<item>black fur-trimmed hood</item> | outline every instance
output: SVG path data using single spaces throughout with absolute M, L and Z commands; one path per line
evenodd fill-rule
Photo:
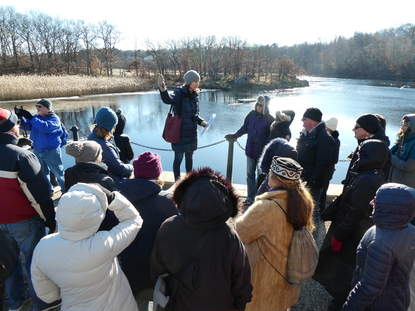
M 238 213 L 238 197 L 230 183 L 218 173 L 209 168 L 202 168 L 191 172 L 182 180 L 179 183 L 174 191 L 173 198 L 180 212 L 188 224 L 203 229 L 209 229 L 223 224 L 231 217 L 235 217 Z

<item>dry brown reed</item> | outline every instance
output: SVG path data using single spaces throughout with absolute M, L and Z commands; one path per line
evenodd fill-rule
M 0 100 L 14 100 L 61 97 L 101 94 L 142 91 L 151 88 L 150 82 L 132 77 L 98 77 L 71 75 L 53 76 L 28 75 L 4 75 L 0 77 Z

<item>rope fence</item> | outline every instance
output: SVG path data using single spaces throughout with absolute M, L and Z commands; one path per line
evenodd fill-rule
M 172 149 L 168 149 L 155 147 L 148 146 L 134 142 L 131 141 L 130 143 L 134 145 L 136 145 L 144 148 L 161 151 L 173 151 Z M 201 149 L 208 148 L 213 146 L 218 145 L 226 141 L 225 139 L 218 141 L 214 143 L 198 147 L 197 149 Z

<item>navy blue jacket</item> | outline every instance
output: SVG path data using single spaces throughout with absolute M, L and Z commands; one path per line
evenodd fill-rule
M 298 160 L 303 168 L 302 179 L 307 182 L 308 186 L 322 187 L 324 185 L 329 181 L 333 174 L 335 163 L 337 162 L 336 153 L 336 143 L 334 139 L 327 131 L 324 122 L 320 122 L 311 132 L 307 133 L 303 131 L 300 136 L 297 143 Z
M 122 178 L 128 178 L 131 174 L 133 170 L 132 165 L 123 163 L 120 159 L 119 154 L 118 148 L 116 147 L 110 142 L 96 136 L 95 130 L 88 136 L 88 140 L 92 140 L 96 142 L 101 145 L 102 151 L 102 161 L 107 165 L 108 169 L 109 175 L 115 179 L 116 181 Z
M 270 130 L 270 126 L 274 119 L 269 114 L 265 114 L 259 113 L 252 109 L 245 118 L 244 122 L 242 126 L 235 134 L 236 138 L 246 134 L 248 135 L 246 144 L 245 153 L 250 159 L 258 160 L 262 153 L 264 147 L 268 141 Z
M 274 156 L 283 157 L 287 157 L 293 159 L 297 161 L 297 156 L 298 158 L 297 152 L 294 147 L 291 146 L 286 139 L 279 138 L 274 139 L 265 146 L 263 153 L 259 161 L 260 164 L 260 168 L 263 173 L 268 173 L 271 165 L 272 160 Z
M 357 250 L 357 264 L 353 280 L 355 285 L 342 308 L 347 311 L 371 310 L 382 311 L 406 311 L 410 302 L 409 279 L 410 273 L 415 257 L 415 227 L 408 224 L 414 215 L 415 209 L 413 189 L 397 184 L 388 184 L 391 188 L 381 188 L 376 195 L 376 205 L 373 218 L 375 225 L 368 230 L 363 237 Z M 387 190 L 383 195 L 379 192 Z
M 135 239 L 120 255 L 121 264 L 127 278 L 134 293 L 143 289 L 152 288 L 153 285 L 150 279 L 150 261 L 151 253 L 157 232 L 161 224 L 169 217 L 177 214 L 178 212 L 173 202 L 164 196 L 160 195 L 161 187 L 153 182 L 143 179 L 131 179 L 123 180 L 119 185 L 120 191 L 136 208 L 139 212 L 143 220 L 143 225 L 139 233 Z
M 199 115 L 199 100 L 197 92 L 189 92 L 188 88 L 183 86 L 174 90 L 173 96 L 169 95 L 168 91 L 160 92 L 161 98 L 164 103 L 173 106 L 173 112 L 182 117 L 181 132 L 181 138 L 179 142 L 171 145 L 174 151 L 185 152 L 190 152 L 197 149 L 197 124 L 201 125 L 204 120 Z

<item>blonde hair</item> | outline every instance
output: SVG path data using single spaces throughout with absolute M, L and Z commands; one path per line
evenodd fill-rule
M 92 131 L 95 131 L 95 135 L 99 138 L 103 139 L 107 141 L 110 140 L 113 135 L 114 129 L 110 131 L 107 130 L 100 126 L 96 124 L 93 124 L 91 128 Z
M 309 231 L 313 231 L 315 229 L 313 220 L 312 216 L 314 207 L 314 202 L 312 197 L 310 193 L 303 183 L 300 179 L 296 180 L 292 180 L 281 177 L 270 171 L 270 178 L 281 188 L 287 191 L 288 195 L 287 214 L 287 219 L 289 223 L 293 225 L 294 229 L 299 229 L 305 226 Z
M 163 187 L 165 182 L 164 181 L 164 180 L 159 177 L 155 180 L 155 183 L 161 186 L 162 187 Z

